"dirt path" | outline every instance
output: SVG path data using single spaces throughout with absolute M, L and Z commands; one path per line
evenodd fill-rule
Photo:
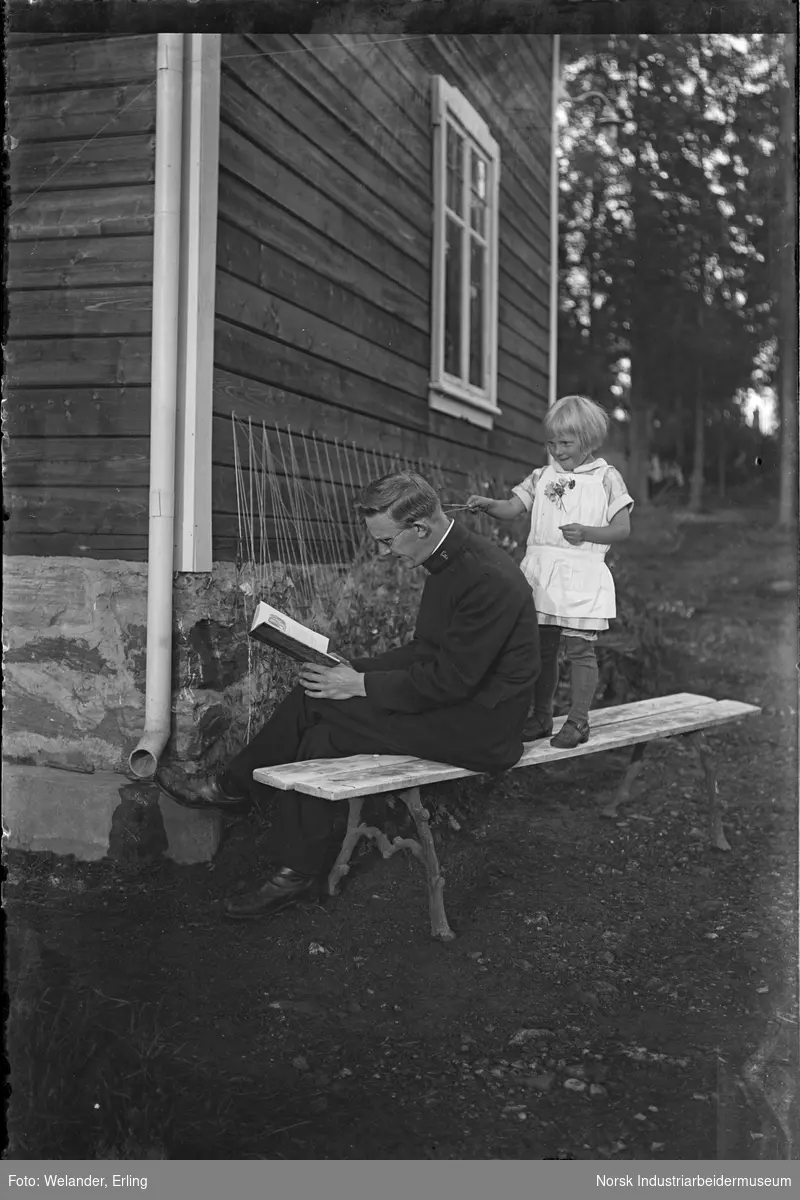
M 762 717 L 713 736 L 732 853 L 720 854 L 706 844 L 702 781 L 687 747 L 671 741 L 652 748 L 639 790 L 617 821 L 602 821 L 597 810 L 625 762 L 615 753 L 508 777 L 502 788 L 476 780 L 455 795 L 463 828 L 440 832 L 448 911 L 459 937 L 447 946 L 427 938 L 424 889 L 414 862 L 364 858 L 342 899 L 241 928 L 220 921 L 218 903 L 238 883 L 254 879 L 269 852 L 268 815 L 234 825 L 212 869 L 81 864 L 39 856 L 9 855 L 8 901 L 17 1002 L 11 1028 L 15 1096 L 10 1115 L 14 1157 L 339 1158 L 779 1158 L 791 1153 L 787 1133 L 798 1120 L 791 1098 L 796 928 L 796 695 L 793 597 L 769 589 L 770 580 L 794 580 L 793 543 L 772 531 L 765 513 L 749 512 L 744 520 L 685 527 L 677 541 L 641 535 L 629 546 L 639 577 L 662 609 L 671 649 L 661 692 L 688 690 L 760 703 Z

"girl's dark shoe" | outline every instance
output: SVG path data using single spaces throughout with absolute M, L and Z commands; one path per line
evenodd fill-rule
M 321 888 L 320 880 L 315 876 L 307 876 L 285 867 L 278 870 L 266 883 L 256 890 L 226 900 L 223 909 L 224 915 L 230 919 L 251 919 L 271 915 L 293 903 L 315 900 L 319 897 Z
M 530 714 L 527 719 L 522 731 L 522 741 L 526 743 L 549 737 L 553 729 L 553 723 L 552 719 L 546 719 L 534 714 Z
M 559 732 L 549 742 L 555 748 L 562 748 L 573 749 L 589 740 L 590 728 L 588 721 L 578 722 L 568 718 Z

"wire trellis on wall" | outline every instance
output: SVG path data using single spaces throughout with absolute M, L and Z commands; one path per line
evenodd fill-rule
M 266 591 L 279 579 L 288 580 L 301 608 L 321 609 L 330 618 L 343 577 L 371 547 L 355 503 L 359 492 L 371 480 L 395 470 L 416 470 L 440 491 L 445 483 L 441 465 L 430 460 L 387 453 L 379 448 L 359 446 L 353 441 L 323 439 L 314 433 L 302 433 L 237 418 L 235 414 L 231 417 L 236 485 L 238 535 L 238 561 L 258 590 Z
M 236 493 L 239 588 L 246 600 L 244 614 L 248 628 L 257 602 L 262 599 L 322 633 L 335 635 L 336 628 L 351 623 L 355 595 L 375 582 L 374 545 L 355 506 L 359 491 L 371 480 L 393 471 L 412 469 L 424 475 L 438 491 L 444 485 L 444 472 L 437 462 L 388 453 L 380 448 L 359 446 L 354 442 L 322 437 L 237 418 L 231 416 Z M 293 665 L 277 656 L 265 656 L 248 637 L 248 672 L 244 695 L 247 739 L 294 679 Z
M 387 603 L 395 634 L 398 619 L 417 609 L 422 582 L 417 572 L 406 574 L 402 561 L 377 562 L 373 542 L 355 505 L 359 491 L 371 480 L 398 470 L 415 470 L 425 477 L 443 499 L 448 513 L 465 507 L 466 497 L 474 491 L 505 494 L 499 482 L 450 469 L 449 475 L 438 461 L 390 453 L 378 446 L 360 446 L 355 442 L 240 419 L 231 415 L 236 499 L 238 588 L 245 599 L 243 614 L 248 628 L 258 600 L 263 600 L 338 642 L 343 633 L 367 617 L 371 634 L 381 633 L 380 605 Z M 295 666 L 280 655 L 268 655 L 247 637 L 248 673 L 241 699 L 246 713 L 246 740 L 295 680 Z M 482 514 L 461 511 L 456 515 L 469 527 L 490 535 L 494 523 Z

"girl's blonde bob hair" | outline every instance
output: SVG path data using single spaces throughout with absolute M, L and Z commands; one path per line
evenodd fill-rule
M 574 436 L 585 454 L 593 451 L 603 444 L 608 436 L 609 419 L 604 409 L 594 401 L 582 395 L 567 395 L 559 399 L 548 412 L 543 423 L 548 442 L 560 434 Z

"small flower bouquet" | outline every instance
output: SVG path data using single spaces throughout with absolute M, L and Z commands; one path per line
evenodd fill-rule
M 549 482 L 544 491 L 544 495 L 554 503 L 557 503 L 563 511 L 566 511 L 563 499 L 565 493 L 575 487 L 575 478 L 568 479 L 561 479 L 556 482 Z

